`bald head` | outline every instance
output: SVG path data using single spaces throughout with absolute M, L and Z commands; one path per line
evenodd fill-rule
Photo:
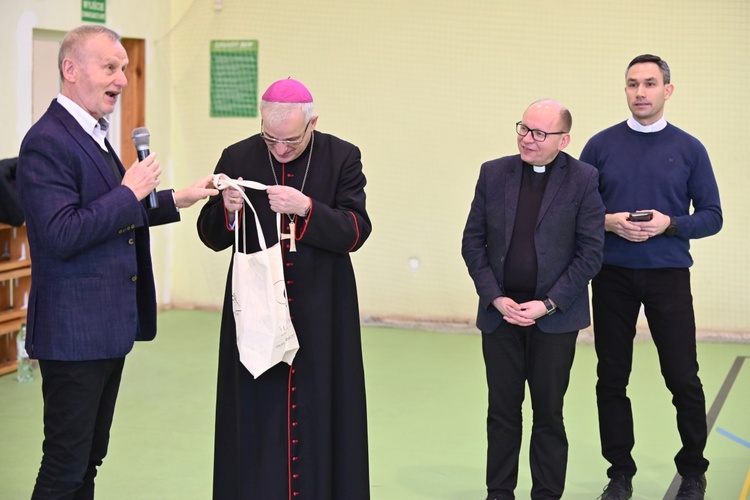
M 572 124 L 572 119 L 568 110 L 559 102 L 549 99 L 543 99 L 533 102 L 524 112 L 522 120 L 517 125 L 517 142 L 522 160 L 530 165 L 541 166 L 550 164 L 556 157 L 570 142 L 569 132 Z
M 568 109 L 559 102 L 551 99 L 539 99 L 528 106 L 527 111 L 533 107 L 538 107 L 540 112 L 543 110 L 550 113 L 558 113 L 560 121 L 557 129 L 569 133 L 572 127 L 572 116 Z

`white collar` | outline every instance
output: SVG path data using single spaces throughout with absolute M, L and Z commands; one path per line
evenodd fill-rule
M 667 125 L 667 120 L 663 117 L 654 123 L 649 125 L 643 125 L 636 120 L 632 116 L 627 119 L 627 125 L 633 130 L 644 133 L 650 133 L 657 132 L 663 130 Z
M 79 105 L 63 94 L 58 94 L 57 99 L 58 103 L 66 109 L 86 132 L 106 151 L 104 139 L 106 136 L 106 132 L 102 130 L 99 122 Z M 105 118 L 101 118 L 105 123 L 110 124 Z

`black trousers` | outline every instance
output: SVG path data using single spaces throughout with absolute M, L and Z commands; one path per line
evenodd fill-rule
M 94 498 L 94 478 L 107 452 L 110 431 L 125 358 L 104 360 L 82 361 L 58 361 L 40 360 L 40 367 L 43 379 L 42 390 L 44 401 L 44 430 L 43 457 L 31 500 L 90 500 Z
M 598 381 L 596 387 L 602 454 L 611 465 L 606 472 L 610 478 L 621 475 L 634 476 L 637 468 L 631 453 L 635 442 L 631 402 L 626 393 L 633 362 L 633 343 L 638 315 L 642 303 L 653 340 L 657 349 L 662 375 L 673 398 L 682 446 L 674 458 L 678 473 L 683 476 L 695 476 L 705 473 L 709 463 L 703 455 L 707 440 L 706 407 L 702 384 L 698 375 L 695 322 L 691 291 L 689 269 L 630 269 L 605 265 L 592 282 L 592 299 Z
M 519 458 L 522 436 L 522 405 L 525 395 L 525 386 L 528 381 L 533 413 L 533 420 L 530 445 L 530 465 L 533 484 L 531 492 L 531 499 L 560 499 L 563 493 L 567 466 L 568 444 L 563 419 L 563 400 L 568 387 L 578 332 L 547 334 L 540 331 L 536 326 L 522 327 L 503 322 L 497 330 L 489 334 L 482 334 L 482 344 L 489 394 L 487 425 L 488 446 L 486 479 L 489 498 L 513 498 L 518 476 Z

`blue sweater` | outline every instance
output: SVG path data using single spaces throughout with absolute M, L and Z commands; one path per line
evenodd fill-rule
M 697 139 L 671 124 L 659 132 L 644 133 L 633 130 L 624 121 L 598 133 L 587 142 L 579 159 L 594 166 L 599 170 L 599 189 L 608 214 L 653 209 L 675 218 L 678 230 L 674 237 L 660 235 L 639 243 L 626 240 L 611 232 L 605 233 L 604 264 L 636 269 L 679 268 L 691 267 L 693 261 L 689 251 L 691 239 L 714 235 L 721 229 L 723 220 L 718 188 L 706 149 Z M 694 210 L 690 214 L 691 202 Z

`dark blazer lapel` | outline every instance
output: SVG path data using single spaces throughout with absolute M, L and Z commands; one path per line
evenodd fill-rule
M 568 174 L 567 161 L 567 155 L 561 151 L 550 166 L 551 171 L 540 207 L 537 222 L 537 227 L 551 206 L 553 201 L 561 187 L 565 178 Z
M 91 160 L 94 167 L 98 170 L 109 186 L 113 189 L 119 185 L 109 168 L 103 160 L 99 147 L 90 135 L 86 132 L 69 112 L 54 99 L 50 106 L 49 110 L 62 124 L 65 129 L 72 137 L 75 141 L 79 143 Z M 119 159 L 116 159 L 117 163 L 121 166 Z
M 505 237 L 506 249 L 510 242 L 512 237 L 516 216 L 520 191 L 522 176 L 523 163 L 519 155 L 513 157 L 513 163 L 509 167 L 507 173 L 504 177 L 505 189 L 504 188 L 505 202 Z

